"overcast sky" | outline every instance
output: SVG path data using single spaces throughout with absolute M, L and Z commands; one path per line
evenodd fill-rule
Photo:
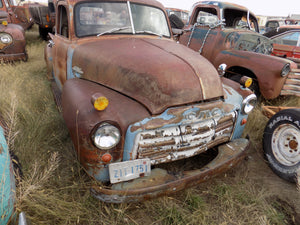
M 257 15 L 274 16 L 287 16 L 290 14 L 300 14 L 300 0 L 276 0 L 278 1 L 272 0 L 226 0 L 226 2 L 235 3 L 246 7 L 255 14 Z M 171 7 L 184 9 L 189 10 L 194 3 L 199 2 L 196 0 L 157 0 L 159 1 L 166 7 Z

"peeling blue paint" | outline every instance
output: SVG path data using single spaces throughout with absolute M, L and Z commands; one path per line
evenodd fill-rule
M 67 79 L 73 79 L 71 78 L 81 77 L 77 75 L 79 74 L 73 74 L 72 67 L 72 63 L 74 51 L 75 49 L 70 47 L 69 49 L 68 47 L 67 58 Z
M 0 225 L 6 225 L 10 219 L 13 214 L 14 210 L 15 194 L 15 180 L 12 168 L 12 165 L 9 153 L 7 144 L 5 139 L 4 132 L 2 127 L 0 127 L 0 172 L 1 176 L 0 191 Z

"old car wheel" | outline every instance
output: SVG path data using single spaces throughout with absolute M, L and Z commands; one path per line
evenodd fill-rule
M 270 166 L 275 173 L 282 178 L 288 181 L 292 182 L 296 182 L 297 171 L 300 171 L 300 109 L 287 109 L 279 112 L 272 117 L 268 122 L 264 131 L 263 142 L 263 147 L 266 158 L 268 161 Z

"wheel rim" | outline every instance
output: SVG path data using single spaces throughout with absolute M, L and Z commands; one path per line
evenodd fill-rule
M 292 166 L 297 164 L 300 160 L 300 145 L 299 147 L 300 139 L 300 133 L 298 129 L 294 126 L 290 124 L 282 124 L 275 129 L 272 136 L 272 150 L 275 157 L 280 163 L 286 166 Z

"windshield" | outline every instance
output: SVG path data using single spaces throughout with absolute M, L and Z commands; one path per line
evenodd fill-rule
M 93 2 L 91 3 L 82 3 L 77 5 L 75 9 L 75 23 L 76 35 L 79 37 L 110 34 L 144 34 L 144 33 L 170 37 L 170 33 L 165 15 L 163 11 L 154 7 L 144 5 L 122 2 Z M 129 11 L 128 5 L 130 5 L 130 9 Z

